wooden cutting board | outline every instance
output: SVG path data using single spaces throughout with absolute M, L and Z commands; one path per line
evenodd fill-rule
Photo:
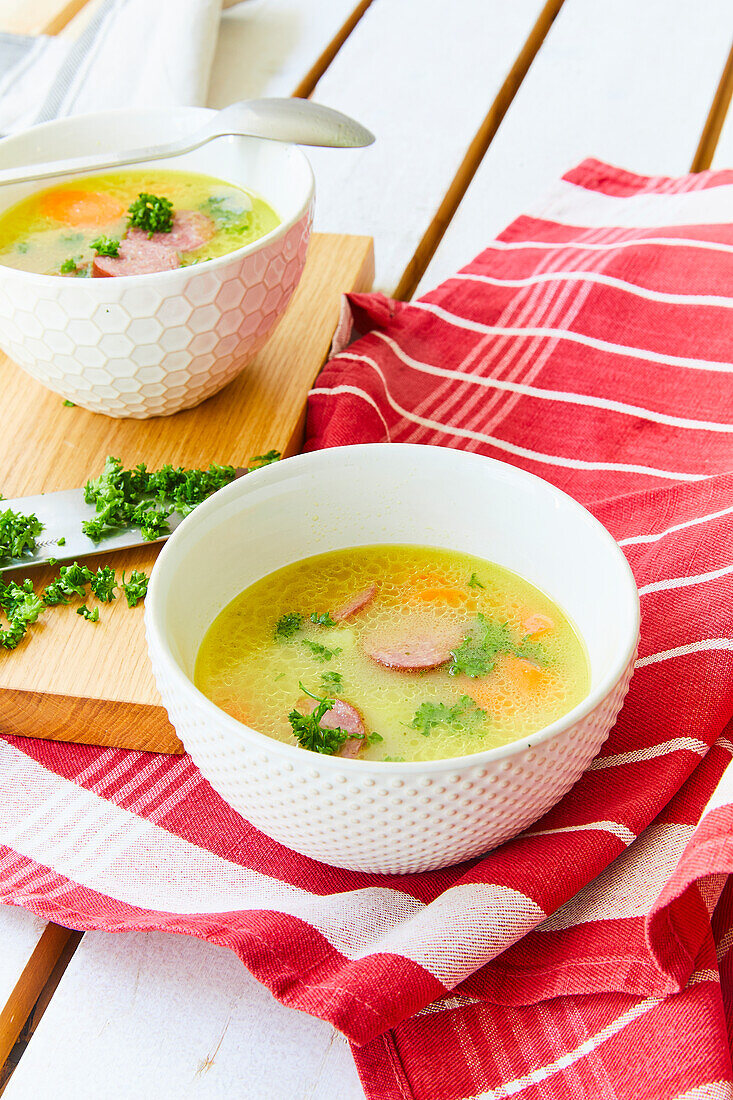
M 47 390 L 0 354 L 0 390 L 3 408 L 0 435 L 0 492 L 7 498 L 80 486 L 101 471 L 106 455 L 116 455 L 128 467 L 144 461 L 152 469 L 168 462 L 189 467 L 215 462 L 246 466 L 248 457 L 274 448 L 286 455 L 300 450 L 307 392 L 326 357 L 337 319 L 341 292 L 369 289 L 373 276 L 373 251 L 371 238 L 339 235 L 313 235 L 303 277 L 282 322 L 258 357 L 225 389 L 196 408 L 168 417 L 144 421 L 117 420 L 64 405 L 60 396 Z M 16 651 L 0 651 L 0 732 L 124 748 L 171 752 L 183 751 L 159 699 L 148 662 L 143 629 L 143 606 L 130 610 L 120 593 L 113 604 L 100 607 L 100 622 L 91 625 L 76 614 L 76 604 L 47 611 Z M 99 556 L 118 571 L 140 569 L 150 573 L 159 546 Z M 29 571 L 38 589 L 57 574 L 53 568 Z M 97 568 L 97 558 L 88 558 L 87 565 Z

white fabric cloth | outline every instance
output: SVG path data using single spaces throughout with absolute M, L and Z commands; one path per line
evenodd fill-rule
M 12 132 L 49 119 L 124 106 L 201 105 L 205 103 L 223 0 L 104 0 L 78 39 L 52 36 L 34 38 L 20 35 L 0 34 L 0 134 Z

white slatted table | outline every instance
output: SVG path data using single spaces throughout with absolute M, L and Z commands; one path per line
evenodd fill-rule
M 312 151 L 318 186 L 318 229 L 374 235 L 377 261 L 376 288 L 403 295 L 426 290 L 473 257 L 503 226 L 534 201 L 557 175 L 588 154 L 640 172 L 676 173 L 688 170 L 703 133 L 702 158 L 714 149 L 706 124 L 733 37 L 733 8 L 728 0 L 693 5 L 683 0 L 460 0 L 318 0 L 247 0 L 223 16 L 210 93 L 211 105 L 264 95 L 306 94 L 356 115 L 377 133 L 378 143 L 368 150 L 349 152 Z M 66 1100 L 85 1092 L 99 1100 L 147 1099 L 350 1100 L 363 1095 L 345 1040 L 327 1025 L 278 1005 L 228 951 L 189 938 L 154 934 L 85 934 L 3 1093 L 5 1100 L 33 1100 L 42 1093 Z M 4 1006 L 18 1003 L 18 990 L 35 989 L 65 945 L 62 936 L 27 913 L 0 907 L 0 1040 Z M 60 29 L 85 0 L 36 0 L 34 20 L 21 0 L 0 0 L 0 29 Z M 721 131 L 715 167 L 733 166 L 733 111 Z M 724 87 L 717 97 L 720 119 L 728 102 Z

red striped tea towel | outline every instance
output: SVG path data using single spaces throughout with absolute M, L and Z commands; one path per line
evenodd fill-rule
M 645 180 L 589 161 L 565 177 L 541 213 L 521 218 L 457 277 L 409 306 L 374 296 L 352 296 L 351 307 L 364 337 L 328 363 L 310 399 L 308 447 L 390 439 L 475 449 L 539 473 L 586 503 L 622 543 L 641 587 L 643 616 L 640 657 L 626 705 L 601 755 L 564 800 L 526 833 L 481 859 L 437 872 L 402 877 L 370 876 L 334 870 L 294 854 L 261 835 L 218 799 L 188 760 L 7 738 L 0 746 L 0 898 L 76 928 L 157 929 L 190 933 L 230 947 L 283 1002 L 329 1020 L 350 1037 L 368 1096 L 421 1100 L 519 1097 L 733 1098 L 733 1077 L 727 1033 L 733 917 L 733 778 L 728 768 L 733 747 L 733 447 L 733 225 L 733 173 Z

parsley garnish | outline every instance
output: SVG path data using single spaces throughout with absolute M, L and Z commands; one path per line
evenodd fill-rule
M 425 702 L 420 704 L 410 725 L 417 730 L 424 736 L 428 736 L 435 726 L 444 725 L 459 728 L 476 723 L 484 717 L 487 712 L 477 707 L 475 702 L 470 696 L 462 695 L 457 703 L 450 707 L 442 703 Z
M 17 242 L 15 247 L 17 252 L 22 254 L 26 254 L 29 250 L 30 246 L 28 242 L 24 241 Z
M 71 408 L 76 407 L 74 402 L 71 401 L 67 399 L 66 398 L 63 402 L 64 407 L 69 407 Z
M 341 652 L 341 647 L 336 647 L 330 648 L 319 643 L 306 639 L 302 639 L 302 644 L 310 649 L 315 659 L 322 662 L 330 661 L 335 656 Z
M 293 637 L 301 628 L 303 621 L 303 617 L 298 613 L 293 612 L 283 615 L 276 624 L 274 634 L 277 641 L 285 640 Z
M 95 251 L 97 255 L 116 258 L 119 256 L 120 239 L 104 236 L 100 236 L 90 243 L 90 247 Z
M 386 755 L 382 758 L 384 762 L 405 762 L 404 756 L 396 756 Z
M 88 481 L 85 487 L 85 502 L 95 505 L 97 515 L 91 520 L 82 522 L 82 531 L 95 541 L 100 541 L 126 526 L 139 526 L 143 539 L 149 542 L 169 533 L 168 519 L 175 512 L 185 516 L 212 493 L 234 479 L 236 475 L 235 467 L 212 464 L 208 470 L 183 468 L 167 465 L 156 471 L 148 471 L 144 463 L 130 470 L 124 469 L 119 458 L 108 457 L 101 475 L 96 479 Z
M 339 672 L 328 670 L 321 673 L 321 687 L 325 695 L 338 695 L 343 689 L 343 676 Z
M 248 469 L 253 470 L 275 462 L 280 460 L 282 456 L 280 452 L 273 449 L 264 454 L 250 457 L 248 461 Z
M 299 688 L 319 705 L 309 714 L 305 715 L 294 708 L 288 716 L 295 737 L 302 748 L 323 754 L 332 755 L 336 754 L 345 742 L 353 736 L 347 731 L 340 728 L 326 728 L 321 725 L 321 720 L 334 704 L 334 700 L 313 694 L 300 683 Z
M 90 585 L 93 593 L 102 603 L 110 603 L 115 599 L 114 590 L 116 586 L 115 570 L 109 567 L 100 567 L 96 574 L 91 575 L 90 580 Z
M 85 604 L 78 608 L 76 613 L 81 616 L 86 620 L 92 622 L 99 622 L 99 609 L 96 607 L 92 610 Z
M 36 538 L 43 529 L 43 525 L 34 514 L 25 515 L 8 509 L 0 513 L 0 560 L 7 558 L 20 558 L 24 553 L 33 551 L 36 547 Z
M 215 221 L 218 229 L 223 230 L 229 234 L 243 234 L 250 226 L 249 211 L 244 210 L 232 196 L 210 196 L 201 204 L 200 208 L 204 213 Z
M 63 546 L 66 544 L 66 540 L 64 536 L 60 537 L 56 540 L 58 546 Z
M 62 262 L 59 269 L 62 275 L 76 275 L 79 270 L 79 266 L 81 262 L 81 257 L 70 257 Z
M 480 581 L 476 573 L 472 572 L 470 577 L 467 583 L 468 586 L 474 588 L 485 588 L 484 584 Z
M 129 581 L 125 581 L 125 574 L 123 570 L 122 580 L 119 586 L 126 598 L 128 607 L 132 608 L 145 598 L 147 591 L 149 579 L 145 573 L 141 571 L 133 570 Z
M 514 651 L 515 656 L 531 662 L 538 665 L 542 666 L 547 664 L 547 653 L 545 648 L 540 642 L 532 640 L 529 634 L 523 637 L 519 644 L 515 646 Z
M 489 620 L 480 612 L 476 617 L 483 634 L 478 638 L 470 635 L 464 639 L 458 647 L 451 652 L 452 660 L 448 669 L 449 675 L 456 675 L 461 672 L 473 678 L 484 676 L 493 671 L 498 656 L 503 653 L 513 653 L 514 647 L 507 623 L 500 624 Z
M 173 216 L 173 203 L 166 198 L 153 195 L 149 193 L 141 192 L 138 197 L 128 208 L 128 225 L 146 231 L 149 239 L 156 232 L 170 232 L 172 228 Z
M 332 618 L 329 612 L 319 613 L 314 612 L 310 615 L 310 619 L 314 624 L 328 627 L 337 625 L 336 621 Z
M 8 650 L 16 648 L 27 632 L 29 626 L 36 622 L 43 608 L 43 604 L 33 591 L 32 582 L 28 579 L 20 584 L 11 581 L 7 585 L 0 580 L 0 607 L 7 617 L 8 625 L 7 629 L 0 628 L 0 647 Z

